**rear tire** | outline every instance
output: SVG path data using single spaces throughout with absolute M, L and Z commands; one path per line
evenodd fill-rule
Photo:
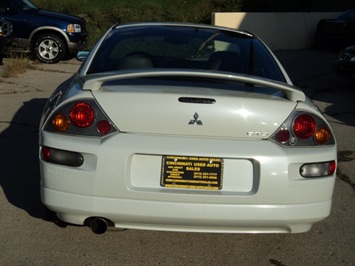
M 34 50 L 34 54 L 36 58 L 40 61 L 44 63 L 51 64 L 57 63 L 65 56 L 67 51 L 66 46 L 62 38 L 56 34 L 52 33 L 47 33 L 49 34 L 42 34 L 37 37 L 35 41 Z

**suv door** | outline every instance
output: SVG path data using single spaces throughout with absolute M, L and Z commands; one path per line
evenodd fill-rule
M 13 26 L 13 33 L 14 37 L 13 42 L 18 46 L 23 48 L 28 47 L 30 42 L 29 37 L 34 27 L 32 23 L 29 23 L 29 17 L 33 16 L 33 12 L 30 10 L 26 11 L 22 10 L 20 6 L 18 5 L 16 0 L 1 0 L 0 5 L 0 16 L 12 22 Z

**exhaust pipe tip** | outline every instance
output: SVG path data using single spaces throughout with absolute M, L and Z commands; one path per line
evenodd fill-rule
M 94 233 L 97 234 L 102 234 L 106 232 L 107 231 L 108 223 L 105 219 L 101 218 L 95 218 L 91 220 L 89 226 Z

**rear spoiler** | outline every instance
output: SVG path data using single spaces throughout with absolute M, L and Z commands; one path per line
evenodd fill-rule
M 239 74 L 219 73 L 211 71 L 207 71 L 165 70 L 153 69 L 155 70 L 147 70 L 143 70 L 127 71 L 113 72 L 89 75 L 82 78 L 84 82 L 83 86 L 83 90 L 95 91 L 100 90 L 102 84 L 106 82 L 124 79 L 149 78 L 156 78 L 181 77 L 202 78 L 207 80 L 210 79 L 215 79 L 223 81 L 238 82 L 254 85 L 257 85 L 272 88 L 282 91 L 290 101 L 299 102 L 305 101 L 306 97 L 302 91 L 289 84 L 259 77 Z

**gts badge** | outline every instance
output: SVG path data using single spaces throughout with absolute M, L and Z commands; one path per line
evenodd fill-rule
M 196 112 L 193 116 L 193 120 L 192 118 L 188 124 L 190 125 L 194 125 L 196 123 L 198 125 L 203 125 L 202 121 L 198 119 L 199 117 L 198 113 Z
M 247 132 L 246 134 L 249 136 L 263 137 L 267 137 L 268 136 L 268 132 Z

